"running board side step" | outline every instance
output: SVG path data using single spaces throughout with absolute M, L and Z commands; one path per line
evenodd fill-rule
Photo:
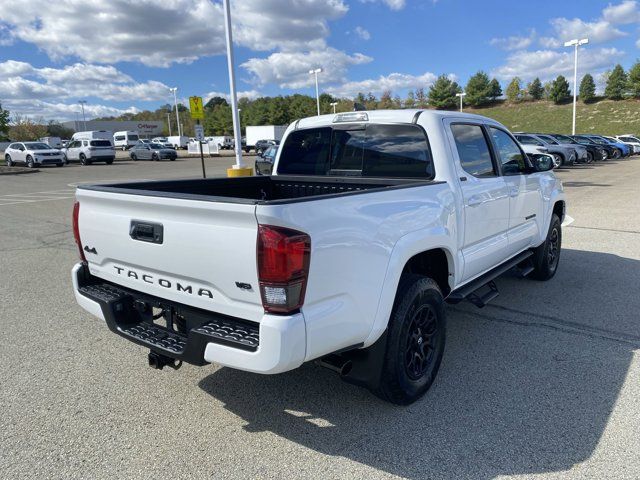
M 496 298 L 499 295 L 497 287 L 493 281 L 499 276 L 503 274 L 529 258 L 533 255 L 533 251 L 527 250 L 499 265 L 493 269 L 450 293 L 446 299 L 447 303 L 456 304 L 461 302 L 466 299 L 476 306 L 480 308 L 484 307 L 488 302 Z M 477 292 L 484 287 L 488 287 L 490 291 L 481 295 Z

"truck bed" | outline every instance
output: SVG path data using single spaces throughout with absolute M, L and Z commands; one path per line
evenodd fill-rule
M 377 178 L 328 177 L 320 176 L 257 176 L 253 177 L 196 179 L 190 179 L 132 182 L 103 185 L 81 185 L 77 188 L 116 193 L 232 203 L 257 204 L 275 204 L 317 199 L 321 197 L 331 197 L 340 195 L 389 190 L 429 184 L 439 182 L 411 179 Z

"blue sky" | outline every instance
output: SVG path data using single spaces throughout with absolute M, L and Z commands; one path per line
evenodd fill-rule
M 538 75 L 543 81 L 561 74 L 572 77 L 573 52 L 561 45 L 566 39 L 589 36 L 590 44 L 580 50 L 580 75 L 589 71 L 601 85 L 604 73 L 619 62 L 627 69 L 639 56 L 640 6 L 637 2 L 557 1 L 517 2 L 511 1 L 409 0 L 232 0 L 238 92 L 249 97 L 298 93 L 313 94 L 313 80 L 307 70 L 321 65 L 325 70 L 320 76 L 321 90 L 340 96 L 353 96 L 360 91 L 378 94 L 385 90 L 404 96 L 408 89 L 427 88 L 439 73 L 453 76 L 462 84 L 480 68 L 505 84 L 516 74 L 526 82 Z M 89 116 L 153 109 L 172 100 L 167 87 L 178 86 L 180 99 L 193 95 L 229 94 L 221 4 L 207 0 L 86 0 L 80 3 L 73 0 L 4 0 L 0 16 L 0 100 L 5 108 L 24 115 L 64 120 L 73 118 L 78 108 L 77 99 L 86 99 Z

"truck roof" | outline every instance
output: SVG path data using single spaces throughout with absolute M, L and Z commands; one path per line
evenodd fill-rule
M 366 113 L 368 118 L 368 122 L 391 123 L 412 123 L 418 113 L 421 120 L 428 116 L 433 119 L 442 118 L 465 118 L 471 120 L 479 120 L 500 125 L 500 123 L 494 120 L 484 116 L 475 114 L 453 111 L 425 109 L 397 109 L 395 110 L 380 110 L 349 112 L 342 112 L 350 114 Z M 317 116 L 304 118 L 293 122 L 293 129 L 325 126 L 335 124 L 334 119 L 342 113 L 319 115 Z M 353 123 L 362 123 L 354 119 Z

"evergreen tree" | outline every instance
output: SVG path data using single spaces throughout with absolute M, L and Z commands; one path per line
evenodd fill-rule
M 580 83 L 579 90 L 579 97 L 583 102 L 587 103 L 591 101 L 595 98 L 595 92 L 596 86 L 593 77 L 589 74 L 585 74 Z
M 636 98 L 640 97 L 640 61 L 636 61 L 629 71 L 628 76 L 628 89 L 631 95 Z
M 520 100 L 522 96 L 521 83 L 519 77 L 514 77 L 507 87 L 506 91 L 506 95 L 507 99 L 511 102 L 516 102 Z
M 536 77 L 528 86 L 528 93 L 533 100 L 539 100 L 543 98 L 544 93 L 544 89 L 541 82 L 539 78 Z
M 465 97 L 465 102 L 472 106 L 480 106 L 488 102 L 491 92 L 490 80 L 487 74 L 483 71 L 479 71 L 469 79 L 465 89 L 466 96 Z
M 553 81 L 550 93 L 550 100 L 557 104 L 561 103 L 570 97 L 571 93 L 569 88 L 569 84 L 565 77 L 560 75 Z
M 623 98 L 627 91 L 627 76 L 623 68 L 620 64 L 617 64 L 609 74 L 605 90 L 605 96 L 610 99 L 615 100 L 619 100 Z
M 493 78 L 490 83 L 490 87 L 489 85 L 490 90 L 489 97 L 494 101 L 503 94 L 500 83 L 499 83 L 497 79 Z
M 2 108 L 0 103 L 0 139 L 6 139 L 8 135 L 9 129 L 9 115 L 10 115 L 9 111 Z
M 438 109 L 448 109 L 456 107 L 457 103 L 456 93 L 459 93 L 461 89 L 457 83 L 451 80 L 445 75 L 440 75 L 429 89 L 428 96 L 429 104 Z

